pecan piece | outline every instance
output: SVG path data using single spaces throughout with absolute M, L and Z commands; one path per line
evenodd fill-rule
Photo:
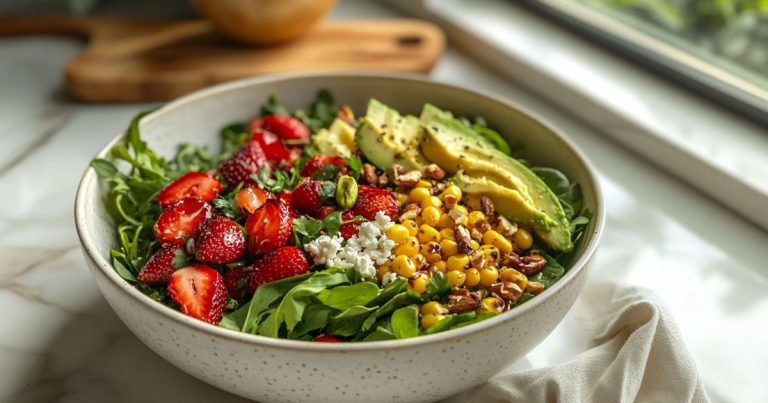
M 455 238 L 459 252 L 464 254 L 468 254 L 473 251 L 470 234 L 466 227 L 460 225 L 456 225 L 454 234 Z
M 462 210 L 453 208 L 455 209 L 451 209 L 448 213 L 448 216 L 452 219 L 454 223 L 460 223 L 464 222 L 467 218 L 467 213 Z
M 491 216 L 494 212 L 495 210 L 494 205 L 492 201 L 489 197 L 485 196 L 481 196 L 480 198 L 481 210 L 486 216 Z
M 362 164 L 362 181 L 366 184 L 374 186 L 378 184 L 378 178 L 375 167 L 368 163 Z
M 504 217 L 500 215 L 497 218 L 496 231 L 502 235 L 508 238 L 512 236 L 516 233 L 518 229 L 516 225 Z
M 535 251 L 529 255 L 520 257 L 520 263 L 518 267 L 518 270 L 527 276 L 529 276 L 539 272 L 548 264 L 546 258 Z
M 392 177 L 394 183 L 398 186 L 402 186 L 408 188 L 412 188 L 416 186 L 421 179 L 421 174 L 418 170 L 414 170 L 409 172 L 400 174 L 396 173 Z
M 483 233 L 492 228 L 491 227 L 490 223 L 486 220 L 482 219 L 475 222 L 474 228 L 482 234 Z
M 381 175 L 377 178 L 377 181 L 376 186 L 380 187 L 381 188 L 386 187 L 389 182 L 389 178 L 387 174 L 386 173 Z
M 473 250 L 470 254 L 470 263 L 471 267 L 480 270 L 486 267 L 489 262 L 488 258 L 484 252 L 478 251 Z
M 448 301 L 445 305 L 445 308 L 448 309 L 449 313 L 457 313 L 464 312 L 476 309 L 479 307 L 481 299 L 479 295 L 464 288 L 453 289 L 453 292 L 448 297 Z
M 445 171 L 436 164 L 428 164 L 424 169 L 425 175 L 431 179 L 440 181 L 444 179 L 446 175 Z
M 402 222 L 406 220 L 413 220 L 417 218 L 421 212 L 421 207 L 416 203 L 409 203 L 403 206 L 402 212 L 398 220 Z
M 522 290 L 517 283 L 510 282 L 501 282 L 490 285 L 490 289 L 491 293 L 500 298 L 506 301 L 516 302 L 522 294 Z
M 477 228 L 472 228 L 472 230 L 470 230 L 470 234 L 471 238 L 479 242 L 482 240 L 483 234 L 484 233 L 480 232 Z

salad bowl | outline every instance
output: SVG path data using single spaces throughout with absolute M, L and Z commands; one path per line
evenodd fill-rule
M 231 122 L 248 118 L 276 92 L 286 106 L 293 109 L 306 105 L 320 89 L 327 89 L 358 113 L 364 112 L 367 101 L 373 97 L 405 113 L 417 113 L 425 103 L 434 104 L 462 116 L 481 116 L 512 145 L 520 146 L 527 161 L 560 170 L 581 186 L 584 208 L 592 213 L 592 219 L 575 247 L 566 275 L 533 299 L 505 313 L 468 326 L 408 339 L 351 343 L 320 343 L 272 338 L 238 332 L 196 320 L 151 299 L 119 276 L 110 262 L 110 250 L 116 243 L 115 225 L 103 202 L 108 186 L 99 180 L 93 168 L 88 168 L 81 181 L 75 205 L 76 225 L 86 260 L 100 290 L 117 315 L 137 337 L 159 355 L 187 373 L 228 392 L 259 401 L 374 401 L 435 401 L 480 384 L 533 349 L 556 327 L 576 300 L 587 278 L 590 262 L 599 241 L 604 221 L 604 208 L 597 179 L 588 161 L 567 137 L 519 107 L 470 90 L 409 76 L 377 75 L 348 73 L 272 76 L 235 81 L 190 94 L 143 117 L 138 125 L 148 146 L 169 159 L 181 143 L 195 143 L 217 149 L 219 128 Z M 96 157 L 107 158 L 111 148 L 123 138 L 122 134 L 109 143 Z

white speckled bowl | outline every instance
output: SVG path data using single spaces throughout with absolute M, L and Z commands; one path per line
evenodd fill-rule
M 140 125 L 144 139 L 164 156 L 171 156 L 179 142 L 192 142 L 218 148 L 218 130 L 228 123 L 250 118 L 274 91 L 289 108 L 303 107 L 312 100 L 318 89 L 329 88 L 339 101 L 351 105 L 357 113 L 364 111 L 367 100 L 372 96 L 403 112 L 418 114 L 426 101 L 465 116 L 484 116 L 490 125 L 506 135 L 513 144 L 524 144 L 527 158 L 535 164 L 557 168 L 582 185 L 585 206 L 596 214 L 577 250 L 576 259 L 564 278 L 539 296 L 511 311 L 474 325 L 442 333 L 405 340 L 339 344 L 317 343 L 267 338 L 226 330 L 191 318 L 151 300 L 118 276 L 109 263 L 109 248 L 115 244 L 115 230 L 101 200 L 106 187 L 90 168 L 85 172 L 78 191 L 75 210 L 76 224 L 86 259 L 104 296 L 122 321 L 149 347 L 174 365 L 206 382 L 235 394 L 262 401 L 310 401 L 353 402 L 432 401 L 457 393 L 485 381 L 506 366 L 522 357 L 544 339 L 558 324 L 575 301 L 587 278 L 588 264 L 598 243 L 604 222 L 604 210 L 597 180 L 587 161 L 571 142 L 535 117 L 507 103 L 461 88 L 410 77 L 346 74 L 275 76 L 242 80 L 199 91 L 170 103 L 144 118 Z M 105 158 L 110 147 L 123 136 L 119 136 L 97 155 Z

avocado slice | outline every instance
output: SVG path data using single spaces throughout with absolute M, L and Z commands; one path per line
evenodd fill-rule
M 355 129 L 343 120 L 336 118 L 328 129 L 323 128 L 311 137 L 312 141 L 312 146 L 317 153 L 323 155 L 339 156 L 345 158 L 350 157 L 353 152 L 357 149 L 354 138 L 355 134 Z
M 382 170 L 386 170 L 394 164 L 400 164 L 407 170 L 422 170 L 428 163 L 419 151 L 418 146 L 422 140 L 424 132 L 417 117 L 410 115 L 402 116 L 395 110 L 372 98 L 369 102 L 366 114 L 357 130 L 355 137 L 358 146 L 365 156 L 375 165 Z
M 558 251 L 571 251 L 573 247 L 569 222 L 557 197 L 537 175 L 517 160 L 501 152 L 483 137 L 454 117 L 451 113 L 428 104 L 424 108 L 420 120 L 426 131 L 420 149 L 426 159 L 437 164 L 448 172 L 457 174 L 454 180 L 464 193 L 471 194 L 481 194 L 490 197 L 499 212 L 503 215 L 531 226 L 542 240 L 551 248 Z

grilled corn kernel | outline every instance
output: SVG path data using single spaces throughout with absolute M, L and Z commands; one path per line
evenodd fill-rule
M 476 286 L 480 281 L 480 273 L 477 269 L 471 268 L 466 270 L 465 271 L 466 278 L 465 282 L 465 286 L 472 287 Z
M 427 261 L 424 255 L 420 253 L 418 253 L 412 257 L 412 259 L 415 265 L 417 270 L 421 270 L 427 263 Z
M 421 327 L 425 329 L 429 328 L 444 318 L 444 315 L 438 314 L 427 314 L 422 316 L 421 321 Z
M 510 253 L 512 250 L 512 243 L 506 238 L 494 230 L 489 230 L 484 233 L 482 238 L 483 244 L 488 245 L 492 245 L 497 247 L 501 253 L 506 254 Z
M 401 193 L 397 193 L 397 199 L 396 201 L 398 206 L 402 206 L 406 204 L 409 200 L 409 196 L 406 194 Z
M 471 241 L 470 239 L 470 244 L 473 250 L 478 250 L 480 246 L 480 245 L 476 240 L 472 239 Z
M 416 186 L 417 187 L 427 188 L 431 188 L 432 187 L 432 183 L 431 182 L 427 180 L 422 179 L 420 180 L 419 180 Z
M 450 239 L 443 239 L 440 243 L 442 250 L 442 255 L 446 258 L 456 255 L 458 252 L 458 245 L 454 240 Z
M 406 226 L 399 224 L 394 224 L 390 229 L 386 231 L 386 237 L 398 244 L 402 244 L 407 241 L 411 234 L 410 234 L 409 230 Z
M 440 234 L 438 230 L 428 224 L 424 224 L 420 226 L 418 235 L 417 236 L 420 242 L 425 243 L 432 242 L 436 242 L 440 241 Z
M 469 257 L 465 254 L 458 254 L 448 257 L 447 262 L 446 260 L 448 271 L 456 270 L 463 270 L 468 265 L 470 261 Z
M 462 205 L 458 205 L 453 208 L 461 211 L 466 215 L 470 214 L 469 213 L 468 208 Z
M 487 287 L 494 283 L 498 279 L 499 275 L 498 269 L 492 266 L 491 267 L 487 267 L 481 270 L 479 274 L 480 276 L 480 284 Z
M 480 306 L 477 310 L 478 313 L 490 312 L 493 313 L 499 313 L 504 310 L 505 304 L 501 299 L 494 297 L 486 297 L 480 301 Z
M 445 314 L 449 311 L 440 303 L 436 301 L 430 301 L 425 303 L 420 307 L 420 311 L 422 315 L 433 314 Z
M 463 271 L 459 270 L 453 270 L 447 272 L 446 276 L 448 280 L 451 285 L 459 287 L 459 286 L 463 285 L 466 279 L 466 275 Z
M 441 215 L 436 226 L 440 229 L 452 229 L 455 225 L 455 224 L 452 218 L 447 214 L 441 214 Z
M 464 203 L 462 203 L 472 210 L 481 210 L 481 208 L 480 197 L 476 195 L 468 195 L 464 197 Z
M 469 228 L 473 228 L 475 224 L 479 221 L 487 219 L 484 213 L 480 211 L 472 211 L 468 214 L 467 223 L 467 224 Z
M 431 206 L 439 208 L 442 207 L 442 201 L 436 196 L 429 196 L 422 199 L 421 204 L 422 209 L 424 209 L 427 207 Z
M 525 290 L 535 295 L 536 295 L 542 292 L 545 288 L 544 284 L 539 282 L 529 281 Z
M 427 198 L 431 197 L 431 193 L 429 189 L 424 187 L 415 187 L 410 191 L 409 196 L 409 201 L 411 202 L 420 203 Z
M 388 262 L 383 265 L 379 266 L 379 267 L 376 272 L 376 275 L 379 280 L 381 280 L 385 274 L 391 272 L 391 264 L 392 263 Z
M 426 259 L 427 263 L 433 264 L 441 260 L 442 260 L 441 249 L 440 243 L 432 241 L 434 242 L 429 242 L 421 246 L 421 253 Z
M 527 276 L 520 272 L 512 268 L 504 267 L 500 272 L 500 277 L 502 281 L 507 282 L 512 282 L 517 284 L 522 290 L 526 290 L 529 282 Z
M 417 238 L 412 236 L 407 239 L 405 243 L 397 246 L 393 249 L 393 254 L 397 256 L 400 255 L 404 255 L 412 257 L 419 253 L 420 246 L 419 242 Z
M 496 246 L 490 245 L 483 245 L 478 248 L 485 256 L 487 260 L 490 265 L 494 265 L 499 262 L 501 256 L 499 250 Z
M 516 247 L 521 250 L 525 250 L 529 249 L 532 245 L 533 241 L 531 233 L 527 230 L 523 228 L 518 228 L 518 230 L 513 234 L 512 239 Z
M 408 280 L 408 286 L 409 290 L 419 293 L 424 293 L 430 281 L 430 276 L 423 272 L 418 272 Z
M 425 224 L 429 225 L 434 227 L 437 226 L 440 220 L 442 213 L 437 207 L 432 206 L 428 206 L 423 209 L 421 213 L 421 217 Z
M 413 260 L 409 257 L 405 255 L 396 256 L 391 265 L 393 271 L 400 276 L 408 278 L 412 276 L 416 271 L 416 266 Z
M 446 273 L 447 269 L 447 265 L 446 262 L 441 260 L 432 264 L 432 268 L 436 271 L 440 272 L 441 273 Z
M 450 185 L 445 188 L 441 194 L 441 197 L 444 197 L 446 195 L 452 195 L 456 197 L 456 201 L 458 202 L 460 201 L 462 196 L 462 192 L 460 188 L 458 186 L 454 185 Z
M 418 232 L 418 226 L 415 221 L 411 220 L 405 220 L 400 224 L 403 226 L 408 230 L 410 236 L 415 236 Z
M 456 240 L 455 239 L 455 234 L 453 229 L 451 228 L 445 228 L 440 230 L 441 238 L 442 239 Z

